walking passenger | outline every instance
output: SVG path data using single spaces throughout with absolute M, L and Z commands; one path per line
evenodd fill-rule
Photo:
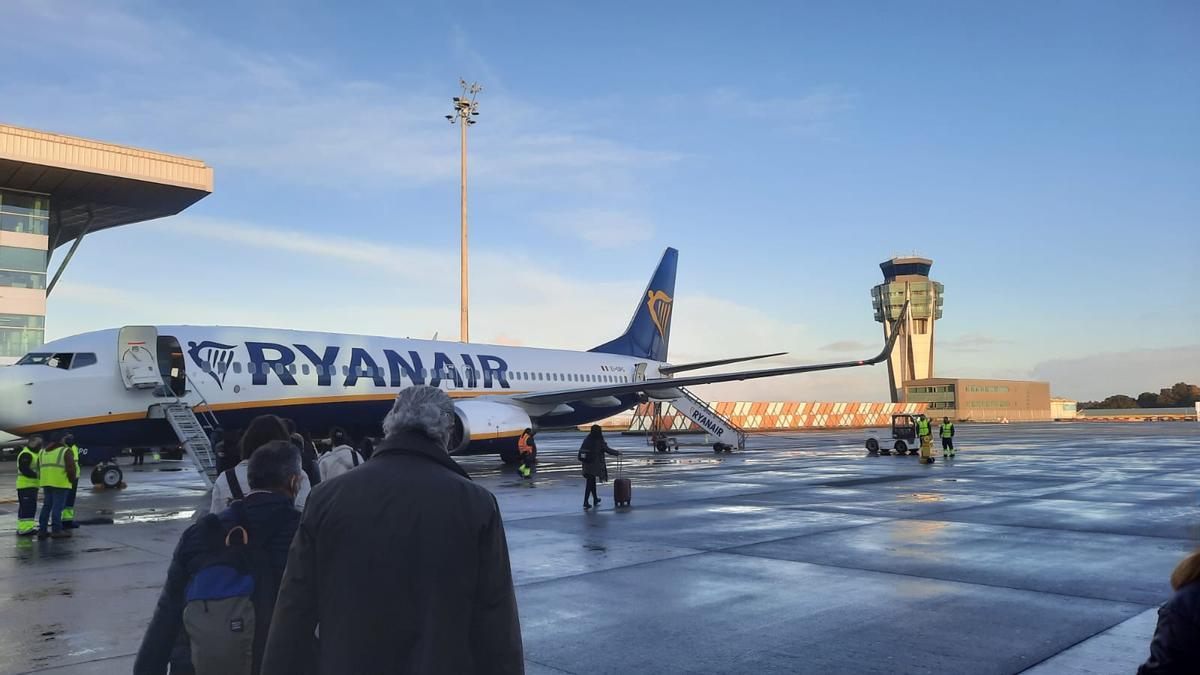
M 132 669 L 136 675 L 162 675 L 170 662 L 172 674 L 192 664 L 195 673 L 258 673 L 279 584 L 287 562 L 288 549 L 301 517 L 293 503 L 304 477 L 298 451 L 289 440 L 275 440 L 256 449 L 247 465 L 249 490 L 243 499 L 223 510 L 209 514 L 183 532 L 169 567 L 166 580 Z M 182 640 L 184 654 L 173 653 Z
M 237 465 L 240 460 L 240 431 L 222 429 L 219 434 L 214 434 L 218 439 L 214 445 L 214 450 L 218 459 L 218 470 L 222 472 Z
M 292 442 L 281 419 L 273 415 L 263 415 L 253 419 L 240 440 L 242 461 L 233 467 L 222 472 L 214 481 L 210 507 L 210 513 L 219 513 L 236 500 L 242 499 L 249 490 L 247 473 L 250 459 L 256 450 L 267 443 L 278 440 Z M 308 477 L 304 474 L 295 502 L 295 508 L 302 510 L 311 489 Z
M 286 675 L 307 671 L 314 662 L 318 673 L 523 673 L 521 634 L 502 518 L 494 496 L 473 481 L 447 453 L 454 419 L 452 400 L 440 389 L 416 384 L 401 391 L 383 422 L 384 436 L 370 462 L 314 489 L 290 552 L 267 645 L 262 673 Z
M 948 417 L 944 417 L 942 423 L 939 427 L 943 453 L 943 457 L 953 458 L 956 453 L 953 445 L 954 425 L 950 422 Z
M 72 485 L 78 478 L 78 467 L 68 447 L 62 444 L 61 440 L 54 440 L 39 453 L 38 464 L 39 483 L 43 491 L 43 503 L 39 518 L 39 539 L 52 538 L 67 538 L 71 536 L 70 532 L 64 530 L 62 524 L 62 512 Z
M 303 469 L 309 480 L 311 486 L 317 485 L 321 480 L 321 476 L 317 466 L 318 458 L 315 448 L 305 437 L 298 432 L 296 422 L 289 418 L 280 418 L 287 430 L 292 441 L 300 451 Z
M 597 425 L 593 425 L 582 443 L 577 457 L 583 464 L 583 474 L 586 478 L 586 482 L 583 506 L 585 510 L 590 509 L 593 505 L 598 506 L 601 501 L 597 493 L 597 481 L 604 482 L 608 481 L 608 475 L 605 454 L 618 456 L 622 453 L 610 448 L 604 440 L 601 427 Z M 589 494 L 593 502 L 589 504 Z
M 78 488 L 78 480 L 80 472 L 77 467 L 76 475 L 72 482 L 70 490 L 67 495 L 62 513 L 62 523 L 64 529 L 77 529 L 78 526 L 75 521 L 75 505 Z M 80 449 L 75 443 L 74 435 L 67 431 L 63 437 L 63 443 L 71 454 L 76 466 L 80 468 Z
M 330 431 L 330 441 L 332 449 L 321 456 L 318 462 L 319 475 L 322 481 L 341 475 L 360 465 L 363 461 L 359 453 L 348 444 L 348 438 L 346 432 L 336 427 Z
M 1170 581 L 1175 593 L 1159 610 L 1157 625 L 1150 646 L 1150 656 L 1137 670 L 1137 675 L 1158 675 L 1200 672 L 1200 549 L 1182 560 L 1172 573 Z
M 43 444 L 43 438 L 34 435 L 29 441 L 29 445 L 22 448 L 18 455 L 16 486 L 18 498 L 18 509 L 17 532 L 18 536 L 32 536 L 37 534 L 37 502 L 39 485 L 38 462 L 38 456 Z

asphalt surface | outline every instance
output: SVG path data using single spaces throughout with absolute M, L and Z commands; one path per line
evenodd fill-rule
M 628 451 L 622 470 L 634 483 L 633 507 L 614 510 L 608 485 L 599 511 L 581 509 L 583 484 L 574 457 L 580 434 L 544 434 L 540 439 L 541 466 L 531 482 L 488 457 L 463 458 L 464 467 L 498 496 L 506 521 L 529 672 L 689 672 L 1086 673 L 1130 673 L 1145 657 L 1157 606 L 1169 596 L 1168 576 L 1175 563 L 1200 541 L 1200 423 L 1065 424 L 1047 425 L 958 425 L 959 458 L 922 467 L 913 457 L 866 456 L 863 430 L 752 436 L 747 452 L 720 456 L 697 446 L 666 456 L 651 454 L 640 437 L 610 436 L 610 445 Z M 177 462 L 127 468 L 128 490 L 81 493 L 78 510 L 85 525 L 71 541 L 33 541 L 15 537 L 14 464 L 0 465 L 0 533 L 11 538 L 0 554 L 0 672 L 93 673 L 128 672 L 179 534 L 207 500 L 200 482 Z

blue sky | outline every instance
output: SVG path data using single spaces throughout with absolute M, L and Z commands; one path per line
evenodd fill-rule
M 50 337 L 126 323 L 240 323 L 422 337 L 457 334 L 457 130 L 443 120 L 460 76 L 483 82 L 480 123 L 472 128 L 473 336 L 477 340 L 584 349 L 620 331 L 663 246 L 681 249 L 671 356 L 677 361 L 784 349 L 795 362 L 835 359 L 873 351 L 882 338 L 867 295 L 885 258 L 914 251 L 934 258 L 933 276 L 946 285 L 946 317 L 938 324 L 938 375 L 1050 378 L 1056 394 L 1086 398 L 1200 380 L 1200 226 L 1200 6 L 1188 2 L 924 3 L 587 3 L 44 2 L 17 0 L 5 6 L 7 62 L 0 121 L 200 157 L 216 169 L 216 192 L 180 216 L 89 237 L 50 301 Z M 886 397 L 886 372 L 876 369 L 708 389 L 711 398 L 880 399 Z

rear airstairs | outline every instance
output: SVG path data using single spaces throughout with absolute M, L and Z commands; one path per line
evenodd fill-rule
M 747 434 L 739 427 L 713 407 L 685 388 L 680 387 L 673 389 L 655 393 L 651 401 L 653 420 L 646 426 L 652 435 L 668 434 L 674 431 L 685 431 L 688 427 L 675 429 L 663 424 L 664 412 L 659 409 L 667 402 L 682 416 L 702 429 L 715 450 L 728 452 L 734 449 L 745 450 Z

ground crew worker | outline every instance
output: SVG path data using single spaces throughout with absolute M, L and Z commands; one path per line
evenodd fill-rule
M 73 434 L 68 432 L 64 434 L 62 444 L 68 448 L 75 462 L 77 468 L 76 475 L 66 499 L 62 514 L 62 523 L 64 529 L 76 529 L 78 526 L 75 521 L 75 504 L 78 487 L 78 467 L 81 466 L 80 461 L 80 448 L 75 444 Z
M 920 441 L 920 457 L 922 463 L 928 463 L 932 462 L 931 435 L 931 426 L 929 418 L 921 414 L 917 419 L 917 430 Z
M 953 445 L 954 425 L 949 421 L 948 417 L 944 417 L 940 429 L 940 433 L 942 444 L 943 456 L 953 458 L 956 453 Z
M 71 533 L 62 529 L 62 512 L 72 485 L 78 479 L 78 465 L 68 447 L 57 441 L 53 441 L 39 453 L 38 464 L 39 482 L 43 492 L 43 503 L 39 518 L 38 539 L 71 537 Z
M 32 536 L 37 534 L 37 501 L 39 481 L 37 458 L 44 442 L 39 436 L 35 436 L 30 439 L 29 445 L 22 448 L 18 455 L 18 472 L 16 480 L 16 486 L 18 497 L 18 511 L 17 532 L 18 536 Z
M 518 442 L 518 449 L 521 460 L 518 470 L 525 479 L 531 478 L 532 468 L 536 460 L 536 443 L 534 439 L 536 432 L 530 428 L 526 428 L 519 437 Z

